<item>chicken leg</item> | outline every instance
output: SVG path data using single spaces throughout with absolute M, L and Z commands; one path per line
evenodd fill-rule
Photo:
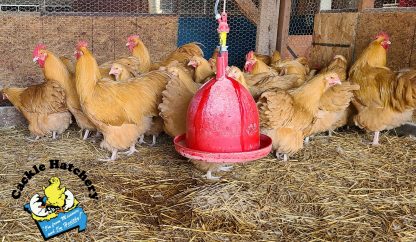
M 373 146 L 377 146 L 381 144 L 379 144 L 379 139 L 380 131 L 378 131 L 374 133 L 374 136 L 372 144 Z
M 87 128 L 85 131 L 84 137 L 83 135 L 83 140 L 86 140 L 88 137 L 90 132 Z
M 283 162 L 287 162 L 289 160 L 289 156 L 288 155 L 283 153 L 281 154 L 276 151 L 276 158 L 285 161 Z
M 109 161 L 113 161 L 117 159 L 117 156 L 118 150 L 113 150 L 112 153 L 111 157 L 106 159 L 98 159 L 98 161 L 102 161 L 105 162 Z
M 33 139 L 28 137 L 26 138 L 25 139 L 31 142 L 35 142 L 39 140 L 40 138 L 40 136 L 35 136 L 35 138 Z
M 52 133 L 52 138 L 53 140 L 57 139 L 57 133 L 58 132 L 54 131 Z
M 134 154 L 135 152 L 139 152 L 138 151 L 135 147 L 135 144 L 133 144 L 128 151 L 124 152 L 121 152 L 121 154 L 126 154 L 124 155 L 130 156 Z
M 218 167 L 214 168 L 212 168 L 208 169 L 207 173 L 201 177 L 205 177 L 208 180 L 217 180 L 221 178 L 219 177 L 213 176 L 212 174 L 213 170 L 219 171 L 223 171 L 226 172 L 231 171 L 233 167 L 231 166 L 227 166 L 219 165 Z
M 219 177 L 213 176 L 212 174 L 212 170 L 210 169 L 209 169 L 206 174 L 201 177 L 204 177 L 208 180 L 217 180 L 221 178 Z
M 144 140 L 144 134 L 140 136 L 139 143 L 140 144 L 146 143 Z
M 152 138 L 152 142 L 150 146 L 154 146 L 156 143 L 156 135 L 153 135 Z

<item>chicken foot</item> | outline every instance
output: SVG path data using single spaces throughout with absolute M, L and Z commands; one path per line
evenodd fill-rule
M 115 161 L 117 158 L 118 149 L 117 151 L 116 149 L 112 151 L 112 154 L 110 158 L 104 159 L 98 159 L 98 161 L 102 161 L 104 162 L 111 161 Z
M 283 153 L 281 155 L 280 153 L 276 151 L 276 158 L 285 161 L 283 162 L 287 162 L 289 160 L 289 156 L 288 155 Z
M 40 138 L 40 136 L 35 136 L 35 138 L 33 139 L 29 137 L 26 137 L 25 139 L 31 142 L 35 142 L 39 140 Z
M 374 133 L 374 137 L 372 143 L 370 143 L 374 146 L 376 146 L 380 145 L 379 143 L 379 139 L 380 131 L 378 131 Z
M 215 169 L 209 169 L 206 174 L 201 177 L 203 177 L 207 179 L 208 180 L 217 180 L 221 178 L 222 177 L 217 177 L 212 175 L 213 170 L 227 172 L 232 170 L 233 166 L 223 166 L 221 165 Z
M 157 139 L 156 135 L 153 135 L 152 138 L 152 142 L 150 146 L 154 146 L 156 143 L 156 137 Z
M 213 170 L 209 169 L 206 174 L 201 177 L 203 177 L 207 179 L 208 180 L 217 180 L 221 178 L 219 177 L 217 177 L 212 175 L 212 171 Z
M 144 135 L 145 134 L 141 135 L 138 143 L 141 144 L 147 143 L 144 141 Z
M 121 152 L 121 154 L 126 154 L 124 155 L 130 156 L 134 154 L 135 152 L 139 152 L 138 151 L 135 147 L 135 144 L 133 144 L 128 151 L 124 152 Z
M 58 132 L 54 131 L 52 133 L 52 138 L 53 140 L 57 139 L 57 133 Z

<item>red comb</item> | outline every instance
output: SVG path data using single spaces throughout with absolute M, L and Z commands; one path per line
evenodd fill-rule
M 33 58 L 38 56 L 39 55 L 39 51 L 47 48 L 46 47 L 44 44 L 40 43 L 38 44 L 37 44 L 33 52 Z
M 375 39 L 382 37 L 384 40 L 389 41 L 390 37 L 389 36 L 386 32 L 383 31 L 379 33 L 375 36 Z
M 87 41 L 83 40 L 82 40 L 78 42 L 76 48 L 78 49 L 83 47 L 87 47 L 88 45 Z
M 137 38 L 140 38 L 140 36 L 136 34 L 135 35 L 131 35 L 128 37 L 128 41 L 130 41 Z
M 249 60 L 253 58 L 254 56 L 254 51 L 252 51 L 248 52 L 248 54 L 246 56 L 246 60 Z

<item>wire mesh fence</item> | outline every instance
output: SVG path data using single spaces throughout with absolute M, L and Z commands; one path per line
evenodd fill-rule
M 202 44 L 206 59 L 211 56 L 218 43 L 217 26 L 214 16 L 214 0 L 123 0 L 119 1 L 107 0 L 90 1 L 86 0 L 0 0 L 0 33 L 2 41 L 0 51 L 3 55 L 0 61 L 0 88 L 11 85 L 24 86 L 42 81 L 42 74 L 38 67 L 31 62 L 32 51 L 36 44 L 42 42 L 51 50 L 59 55 L 71 57 L 76 42 L 81 39 L 87 40 L 96 57 L 99 64 L 113 59 L 117 57 L 129 55 L 128 50 L 125 46 L 126 38 L 132 34 L 139 34 L 149 49 L 153 61 L 158 61 L 179 46 L 188 42 L 196 41 Z M 256 34 L 259 17 L 260 0 L 247 1 L 235 0 L 227 0 L 227 10 L 231 31 L 228 38 L 230 64 L 243 65 L 245 53 L 256 48 Z

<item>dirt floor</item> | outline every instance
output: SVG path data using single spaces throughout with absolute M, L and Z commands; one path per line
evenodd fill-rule
M 201 178 L 202 173 L 197 170 L 185 159 L 176 153 L 169 137 L 163 136 L 155 147 L 138 146 L 139 154 L 131 157 L 122 156 L 116 162 L 98 162 L 97 158 L 103 158 L 109 154 L 100 149 L 93 138 L 86 142 L 80 139 L 80 133 L 74 129 L 66 133 L 58 141 L 46 140 L 35 142 L 27 141 L 28 131 L 24 128 L 1 128 L 0 133 L 0 237 L 0 241 L 31 241 L 43 239 L 31 215 L 23 210 L 23 206 L 36 192 L 43 196 L 42 186 L 48 186 L 48 179 L 52 176 L 59 176 L 63 185 L 74 193 L 88 217 L 88 224 L 85 232 L 70 231 L 50 240 L 86 241 L 131 241 L 135 240 L 168 241 L 257 241 L 265 240 L 312 241 L 416 241 L 416 142 L 414 138 L 398 137 L 392 134 L 383 133 L 381 137 L 382 146 L 372 147 L 365 143 L 372 137 L 356 130 L 345 131 L 330 138 L 315 138 L 307 147 L 288 162 L 276 161 L 272 156 L 236 167 L 232 172 L 215 174 L 223 177 L 218 181 L 207 181 Z M 12 198 L 11 194 L 24 175 L 33 165 L 48 164 L 50 159 L 57 159 L 85 170 L 98 192 L 99 200 L 90 198 L 88 189 L 76 175 L 66 170 L 47 169 L 34 176 L 25 187 L 19 200 Z

